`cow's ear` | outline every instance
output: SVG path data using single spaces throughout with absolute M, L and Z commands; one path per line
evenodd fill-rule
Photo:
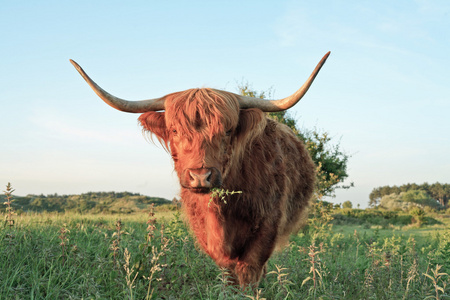
M 144 130 L 154 134 L 163 145 L 167 145 L 168 141 L 168 132 L 166 128 L 165 119 L 165 112 L 147 112 L 143 114 L 138 118 L 140 123 Z
M 266 116 L 261 110 L 257 109 L 244 109 L 240 110 L 239 123 L 236 129 L 236 137 L 242 142 L 246 144 L 251 142 L 255 138 L 260 136 L 263 133 L 267 123 Z

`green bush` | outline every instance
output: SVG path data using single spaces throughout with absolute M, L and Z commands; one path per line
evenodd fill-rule
M 156 206 L 155 209 L 158 212 L 163 212 L 174 211 L 178 210 L 178 206 L 175 204 L 164 204 L 162 205 Z
M 333 215 L 334 219 L 332 223 L 336 225 L 361 225 L 365 224 L 372 225 L 379 225 L 385 228 L 390 224 L 395 225 L 407 225 L 411 223 L 412 215 L 402 214 L 396 211 L 371 210 L 351 209 L 341 209 L 336 211 Z
M 409 212 L 410 214 L 413 218 L 413 222 L 418 224 L 419 226 L 424 223 L 425 213 L 426 212 L 422 209 L 418 207 L 412 207 Z
M 428 209 L 437 209 L 442 208 L 439 202 L 432 198 L 426 191 L 420 190 L 411 190 L 406 192 L 402 192 L 398 194 L 394 193 L 389 195 L 386 195 L 381 198 L 380 205 L 384 208 L 390 210 L 399 210 L 408 211 L 415 207 L 423 208 L 428 207 Z
M 350 208 L 351 210 L 352 206 L 352 202 L 350 201 L 345 201 L 344 203 L 343 201 L 342 207 L 345 208 Z

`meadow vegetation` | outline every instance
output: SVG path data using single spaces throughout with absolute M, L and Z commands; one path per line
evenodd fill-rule
M 5 210 L 0 233 L 0 299 L 7 299 L 374 299 L 444 299 L 450 297 L 450 228 L 450 217 L 443 212 L 426 212 L 420 223 L 409 212 L 334 208 L 325 202 L 317 202 L 312 209 L 307 226 L 292 238 L 287 246 L 269 260 L 268 271 L 256 290 L 243 290 L 230 285 L 227 270 L 220 270 L 209 257 L 200 251 L 176 207 L 150 205 L 146 213 L 115 214 L 45 213 L 28 212 L 15 215 L 13 210 Z

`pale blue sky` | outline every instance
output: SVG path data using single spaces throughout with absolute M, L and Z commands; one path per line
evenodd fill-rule
M 78 62 L 97 83 L 116 96 L 131 100 L 158 97 L 168 93 L 195 87 L 212 87 L 236 92 L 237 83 L 246 80 L 258 91 L 273 87 L 275 97 L 284 97 L 297 90 L 326 51 L 333 52 L 307 95 L 290 111 L 300 126 L 307 128 L 317 127 L 330 133 L 351 157 L 348 170 L 355 187 L 338 192 L 333 202 L 341 203 L 347 200 L 365 207 L 371 190 L 376 186 L 412 183 L 450 182 L 450 75 L 450 1 L 119 1 L 3 1 L 0 6 L 1 45 L 0 50 L 0 185 L 13 184 L 17 195 L 48 193 L 66 194 L 93 191 L 129 191 L 172 199 L 178 192 L 178 184 L 169 156 L 162 148 L 146 141 L 137 123 L 137 115 L 118 112 L 105 104 L 93 93 L 69 62 L 70 58 Z

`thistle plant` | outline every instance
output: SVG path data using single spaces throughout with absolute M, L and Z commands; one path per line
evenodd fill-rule
M 254 300 L 266 300 L 266 298 L 262 297 L 262 294 L 261 289 L 257 289 L 256 292 L 256 296 L 246 295 L 247 298 Z
M 112 236 L 113 240 L 110 250 L 112 250 L 113 261 L 115 268 L 117 265 L 117 256 L 120 249 L 120 240 L 122 232 L 122 223 L 120 219 L 115 223 L 116 229 Z
M 446 283 L 442 277 L 448 276 L 448 274 L 443 272 L 439 272 L 442 267 L 442 266 L 437 264 L 435 270 L 431 269 L 431 271 L 433 276 L 429 275 L 428 272 L 423 274 L 424 275 L 429 278 L 432 282 L 434 287 L 435 296 L 429 296 L 424 299 L 433 298 L 437 300 L 441 299 L 440 298 L 440 292 L 445 295 Z M 442 286 L 438 285 L 442 283 Z M 448 295 L 445 296 L 448 297 Z
M 8 206 L 6 208 L 6 213 L 5 226 L 8 226 L 10 232 L 5 235 L 6 239 L 8 243 L 10 247 L 14 242 L 13 241 L 15 237 L 15 236 L 11 231 L 15 223 L 13 217 L 15 213 L 11 205 L 13 200 L 12 194 L 15 190 L 12 188 L 10 183 L 8 182 L 6 189 L 4 193 L 6 197 L 6 202 L 5 200 L 4 205 Z
M 63 224 L 63 226 L 60 230 L 59 233 L 61 234 L 57 237 L 61 240 L 61 243 L 60 244 L 62 253 L 61 256 L 64 262 L 67 255 L 66 254 L 66 248 L 68 244 L 69 240 L 68 241 L 67 233 L 70 232 L 66 227 L 66 224 Z
M 14 190 L 9 182 L 8 183 L 4 192 L 7 201 L 3 203 L 7 206 L 6 209 L 6 225 L 9 226 L 10 230 L 14 225 L 14 221 L 13 216 L 15 213 L 11 205 L 13 200 L 12 197 L 12 193 L 16 190 Z
M 154 236 L 154 232 L 156 228 L 155 226 L 156 222 L 156 218 L 154 218 L 154 204 L 153 202 L 150 206 L 150 210 L 148 216 L 149 217 L 146 223 L 148 225 L 146 230 L 147 230 L 146 240 L 147 242 L 145 245 L 143 250 L 145 251 L 145 249 L 151 245 L 151 241 Z
M 122 227 L 122 223 L 120 219 L 118 221 L 117 220 L 115 224 L 116 226 L 116 230 L 115 235 L 117 236 L 117 240 L 120 242 L 122 230 L 121 231 Z M 113 235 L 114 237 L 114 234 Z
M 239 292 L 237 288 L 232 283 L 236 283 L 235 278 L 234 278 L 229 270 L 225 268 L 220 268 L 220 272 L 217 276 L 218 282 L 213 288 L 215 290 L 219 293 L 220 296 L 219 299 L 227 299 L 232 297 L 234 292 L 235 295 Z
M 311 239 L 313 243 L 318 240 L 325 240 L 329 236 L 332 229 L 333 224 L 331 222 L 333 218 L 331 210 L 332 209 L 331 205 L 326 205 L 321 201 L 317 201 L 312 205 L 310 216 L 308 220 L 309 228 L 309 232 Z
M 289 274 L 286 272 L 287 268 L 284 268 L 275 264 L 276 271 L 272 271 L 268 273 L 267 274 L 267 275 L 274 274 L 277 276 L 277 281 L 272 285 L 276 286 L 275 285 L 281 288 L 281 293 L 283 293 L 285 298 L 289 295 L 289 286 L 293 284 L 287 277 Z
M 316 246 L 314 240 L 311 245 L 309 247 L 309 252 L 308 254 L 309 258 L 305 260 L 310 263 L 311 267 L 310 268 L 310 272 L 311 276 L 309 276 L 305 279 L 303 280 L 302 285 L 302 286 L 306 283 L 311 280 L 313 281 L 313 285 L 310 289 L 310 292 L 313 292 L 314 296 L 315 297 L 318 286 L 323 284 L 323 282 L 321 270 L 321 261 L 319 257 L 319 254 L 323 252 L 323 249 L 318 249 Z M 302 250 L 301 248 L 300 251 Z

